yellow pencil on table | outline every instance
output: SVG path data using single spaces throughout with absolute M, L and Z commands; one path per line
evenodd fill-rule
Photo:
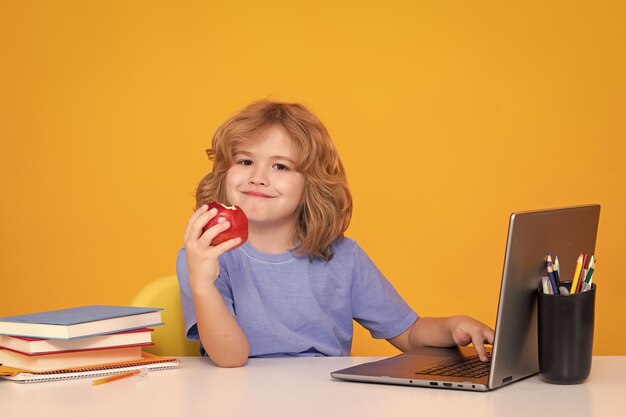
M 91 384 L 95 386 L 95 385 L 99 385 L 125 378 L 140 374 L 142 370 L 134 370 L 130 371 L 114 375 L 98 379 L 92 381 Z
M 583 254 L 581 253 L 578 258 L 576 267 L 570 290 L 570 294 L 572 294 L 576 293 L 576 289 L 578 284 L 579 276 L 582 269 L 583 263 Z

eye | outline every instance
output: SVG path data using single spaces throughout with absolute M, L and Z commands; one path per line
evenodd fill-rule
M 279 171 L 285 171 L 289 170 L 289 167 L 286 165 L 279 163 L 275 164 L 274 163 L 274 168 Z
M 250 166 L 254 163 L 250 160 L 248 159 L 241 159 L 237 161 L 237 165 L 238 164 L 246 166 Z

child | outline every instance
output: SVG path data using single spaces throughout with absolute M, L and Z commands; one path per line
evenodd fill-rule
M 485 325 L 469 317 L 421 318 L 409 307 L 356 242 L 343 236 L 351 218 L 352 201 L 342 163 L 326 129 L 313 113 L 302 105 L 267 101 L 260 101 L 250 105 L 221 125 L 215 133 L 208 155 L 214 162 L 213 171 L 200 181 L 197 191 L 197 209 L 189 220 L 184 237 L 184 248 L 179 252 L 177 267 L 187 338 L 200 340 L 203 349 L 217 366 L 232 367 L 244 365 L 248 357 L 287 356 L 334 356 L 350 354 L 354 319 L 368 329 L 375 338 L 383 338 L 402 351 L 423 345 L 440 346 L 466 345 L 472 342 L 482 360 L 487 360 L 483 343 L 493 343 L 493 331 Z M 230 227 L 227 221 L 216 224 L 202 233 L 202 229 L 216 213 L 205 204 L 212 200 L 241 207 L 249 219 L 249 238 L 241 247 L 231 249 L 241 243 L 238 237 L 215 246 L 209 246 L 213 238 Z

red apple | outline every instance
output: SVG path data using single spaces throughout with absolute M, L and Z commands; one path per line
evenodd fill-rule
M 242 245 L 248 239 L 248 220 L 245 214 L 241 208 L 237 206 L 227 206 L 218 202 L 212 201 L 208 203 L 209 210 L 215 208 L 218 210 L 216 216 L 211 219 L 203 228 L 203 232 L 209 228 L 217 224 L 220 217 L 230 222 L 230 227 L 226 230 L 215 237 L 211 242 L 211 246 L 215 246 L 221 243 L 240 236 L 241 242 L 236 246 L 233 249 Z

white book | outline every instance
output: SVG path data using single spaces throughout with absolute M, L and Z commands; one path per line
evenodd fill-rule
M 68 351 L 95 349 L 110 347 L 136 345 L 146 345 L 152 343 L 152 329 L 148 328 L 138 329 L 115 333 L 66 340 L 60 339 L 48 339 L 14 336 L 0 335 L 0 348 L 4 348 L 28 354 L 33 354 Z

